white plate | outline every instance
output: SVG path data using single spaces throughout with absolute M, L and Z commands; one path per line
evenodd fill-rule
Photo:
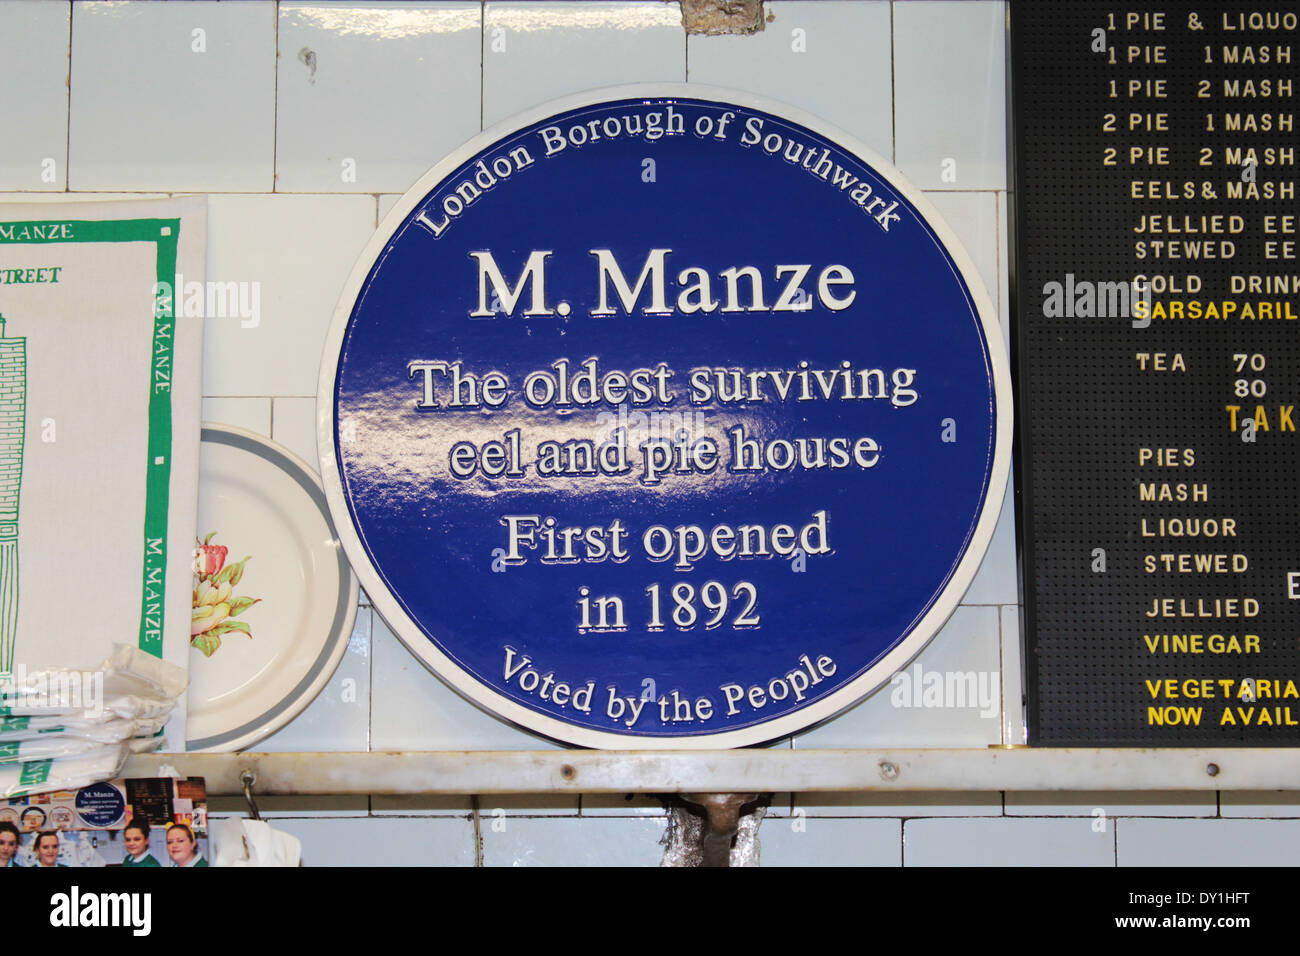
M 223 571 L 249 556 L 228 597 L 215 603 L 237 612 L 225 618 L 226 625 L 249 629 L 218 634 L 220 643 L 210 656 L 191 646 L 187 751 L 227 752 L 243 749 L 275 732 L 297 716 L 330 680 L 346 649 L 356 616 L 358 585 L 335 534 L 318 477 L 304 462 L 279 445 L 244 429 L 206 423 L 202 428 L 198 517 L 199 539 L 215 532 L 209 544 L 228 548 Z

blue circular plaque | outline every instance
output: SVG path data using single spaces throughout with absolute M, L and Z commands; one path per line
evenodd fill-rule
M 97 828 L 109 828 L 121 820 L 125 813 L 126 807 L 125 797 L 121 790 L 109 783 L 96 783 L 77 790 L 75 804 L 77 813 L 86 825 Z
M 860 142 L 808 114 L 742 93 L 662 84 L 606 90 L 561 100 L 488 130 L 430 171 L 389 214 L 348 280 L 325 348 L 318 403 L 323 484 L 346 552 L 376 606 L 406 645 L 449 684 L 481 706 L 543 734 L 578 745 L 621 748 L 699 748 L 752 744 L 791 733 L 853 704 L 909 661 L 950 615 L 977 569 L 999 513 L 1011 449 L 1009 382 L 998 321 L 969 259 L 923 197 Z

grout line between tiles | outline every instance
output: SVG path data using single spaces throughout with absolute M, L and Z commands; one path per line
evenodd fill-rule
M 367 700 L 366 748 L 369 753 L 373 747 L 373 705 L 375 694 L 374 675 L 375 639 L 375 616 L 372 606 L 364 605 L 370 616 L 367 643 L 367 661 L 368 677 Z M 363 606 L 359 605 L 358 614 Z
M 71 150 L 70 146 L 71 124 L 71 90 L 72 68 L 72 36 L 75 5 L 69 0 L 68 5 L 68 58 L 66 78 L 67 91 L 67 111 L 65 135 L 64 179 L 65 183 L 64 193 L 71 191 L 70 170 Z
M 890 84 L 891 94 L 890 98 L 891 116 L 891 164 L 897 169 L 897 122 L 896 71 L 896 48 L 894 0 L 890 1 Z
M 479 799 L 477 795 L 471 795 L 471 810 L 473 826 L 474 853 L 475 867 L 484 867 L 484 852 Z
M 689 58 L 690 42 L 690 37 L 685 28 L 685 15 L 681 8 L 681 4 L 684 0 L 679 0 L 678 5 L 683 18 L 684 67 L 684 82 L 689 82 L 690 78 Z M 765 11 L 767 5 L 765 1 L 762 5 Z
M 272 131 L 273 149 L 271 192 L 275 193 L 278 189 L 278 133 L 279 129 L 278 116 L 278 85 L 280 57 L 280 41 L 279 34 L 280 12 L 280 2 L 276 0 L 273 10 L 274 20 L 273 97 L 273 127 Z
M 480 131 L 484 130 L 485 94 L 485 56 L 484 49 L 486 41 L 486 0 L 481 0 L 480 7 Z

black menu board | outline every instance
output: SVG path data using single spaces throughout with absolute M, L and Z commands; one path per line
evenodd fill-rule
M 1012 135 L 1018 448 L 1029 743 L 1050 746 L 1300 745 L 1300 279 L 1295 119 L 1300 109 L 1300 3 L 1102 3 L 1086 2 L 1011 4 Z

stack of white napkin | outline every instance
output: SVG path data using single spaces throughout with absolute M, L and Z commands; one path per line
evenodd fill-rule
M 75 789 L 117 776 L 130 753 L 156 750 L 163 742 L 161 731 L 189 680 L 183 669 L 131 646 L 118 643 L 109 658 L 95 671 L 76 671 L 66 668 L 51 668 L 0 677 L 0 797 L 17 797 L 49 791 Z

